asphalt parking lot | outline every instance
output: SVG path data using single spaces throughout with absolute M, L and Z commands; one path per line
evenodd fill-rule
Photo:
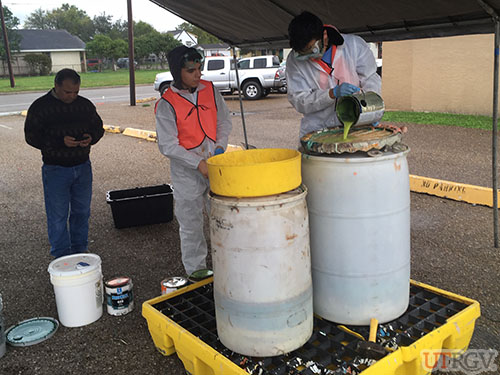
M 118 317 L 106 313 L 96 322 L 80 328 L 60 327 L 53 337 L 39 344 L 26 347 L 7 347 L 7 352 L 0 360 L 0 374 L 185 374 L 182 362 L 175 356 L 163 356 L 155 349 L 145 320 L 141 315 L 141 306 L 144 301 L 160 295 L 160 281 L 169 276 L 182 275 L 177 222 L 122 229 L 115 229 L 110 206 L 106 202 L 106 191 L 158 185 L 170 182 L 168 161 L 159 152 L 156 143 L 118 134 L 106 133 L 102 140 L 92 148 L 91 157 L 94 173 L 94 188 L 90 226 L 90 251 L 101 256 L 104 280 L 124 274 L 132 279 L 136 306 L 130 314 Z M 412 279 L 480 301 L 482 315 L 477 321 L 470 348 L 500 350 L 500 249 L 493 247 L 493 214 L 491 208 L 454 201 L 423 194 L 411 193 L 411 239 Z M 7 327 L 25 319 L 42 316 L 57 318 L 56 303 L 47 268 L 51 260 L 47 237 L 41 178 L 41 153 L 25 144 L 23 130 L 24 116 L 0 117 L 0 289 L 4 302 L 3 316 Z M 410 147 L 408 162 L 411 174 L 482 186 L 491 187 L 491 133 L 481 130 L 429 125 L 405 124 L 409 128 L 402 141 Z M 272 94 L 265 99 L 253 102 L 244 101 L 248 143 L 260 148 L 271 147 L 297 148 L 300 117 L 287 101 L 286 95 Z M 105 124 L 149 130 L 155 130 L 153 109 L 154 101 L 131 107 L 126 103 L 96 104 Z M 233 115 L 233 130 L 229 143 L 238 145 L 244 142 L 239 104 L 236 96 L 227 96 L 226 100 Z M 390 232 L 398 228 L 382 228 Z

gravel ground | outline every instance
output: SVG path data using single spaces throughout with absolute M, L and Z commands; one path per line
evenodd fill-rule
M 90 251 L 101 256 L 104 280 L 123 274 L 132 278 L 136 305 L 130 314 L 120 317 L 105 314 L 97 321 L 81 328 L 68 328 L 61 326 L 54 336 L 43 343 L 23 348 L 8 347 L 7 353 L 0 360 L 0 374 L 184 374 L 184 367 L 176 355 L 165 357 L 155 349 L 145 320 L 141 315 L 141 306 L 144 301 L 160 295 L 160 281 L 168 276 L 182 275 L 177 222 L 123 229 L 115 229 L 110 207 L 106 202 L 106 191 L 157 185 L 170 182 L 168 161 L 159 152 L 156 143 L 118 134 L 106 133 L 102 140 L 92 149 L 91 158 L 94 170 L 94 190 L 90 228 Z M 493 214 L 491 208 L 471 205 L 422 194 L 411 193 L 411 218 L 412 278 L 449 291 L 478 300 L 481 304 L 482 317 L 478 319 L 470 348 L 500 350 L 500 250 L 493 247 Z M 4 301 L 4 319 L 7 327 L 25 319 L 41 316 L 57 317 L 56 305 L 47 267 L 52 259 L 49 254 L 41 179 L 41 159 L 39 151 L 26 145 L 23 136 L 24 117 L 19 116 L 0 117 L 0 288 Z M 491 133 L 486 131 L 439 126 L 407 124 L 409 130 L 402 140 L 412 148 L 407 158 L 411 174 L 483 186 L 491 187 Z M 285 95 L 271 94 L 265 99 L 254 102 L 244 101 L 248 143 L 258 147 L 296 147 L 300 117 L 288 102 Z M 107 125 L 155 130 L 153 102 L 130 107 L 127 103 L 98 104 L 98 110 Z M 244 142 L 239 103 L 236 96 L 227 96 L 226 100 L 233 115 L 233 130 L 229 142 L 236 145 Z

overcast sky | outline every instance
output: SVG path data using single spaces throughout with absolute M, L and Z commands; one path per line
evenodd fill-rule
M 20 27 L 21 29 L 25 20 L 34 10 L 41 8 L 49 11 L 60 7 L 64 3 L 68 3 L 75 6 L 79 9 L 85 11 L 90 18 L 101 15 L 104 11 L 108 15 L 112 16 L 112 22 L 121 19 L 127 21 L 127 0 L 68 0 L 64 1 L 46 0 L 2 0 L 2 4 L 8 8 L 20 21 Z M 175 27 L 185 21 L 148 0 L 132 0 L 132 14 L 135 22 L 142 21 L 149 23 L 158 31 L 163 32 L 177 29 Z

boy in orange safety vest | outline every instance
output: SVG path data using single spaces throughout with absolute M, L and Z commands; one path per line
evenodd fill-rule
M 187 276 L 197 270 L 206 268 L 207 246 L 203 231 L 203 209 L 209 210 L 208 192 L 209 192 L 208 170 L 206 159 L 225 151 L 232 125 L 229 111 L 222 97 L 212 83 L 201 79 L 202 57 L 196 49 L 180 46 L 169 52 L 167 58 L 174 81 L 156 104 L 156 125 L 158 144 L 161 153 L 170 159 L 171 178 L 175 203 L 175 215 L 179 225 L 182 259 Z

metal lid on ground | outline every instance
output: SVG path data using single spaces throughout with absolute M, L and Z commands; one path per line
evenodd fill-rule
M 380 150 L 387 146 L 389 147 L 401 141 L 401 129 L 392 125 L 382 125 L 375 127 L 368 125 L 358 126 L 360 127 L 353 126 L 344 140 L 343 127 L 337 127 L 327 128 L 312 132 L 307 134 L 301 138 L 301 143 L 305 153 L 312 154 L 331 154 L 354 153 L 360 151 Z
M 22 321 L 11 327 L 6 332 L 6 340 L 9 345 L 14 346 L 28 346 L 37 344 L 44 341 L 53 336 L 57 329 L 58 329 L 59 323 L 56 319 L 48 317 L 38 317 Z

